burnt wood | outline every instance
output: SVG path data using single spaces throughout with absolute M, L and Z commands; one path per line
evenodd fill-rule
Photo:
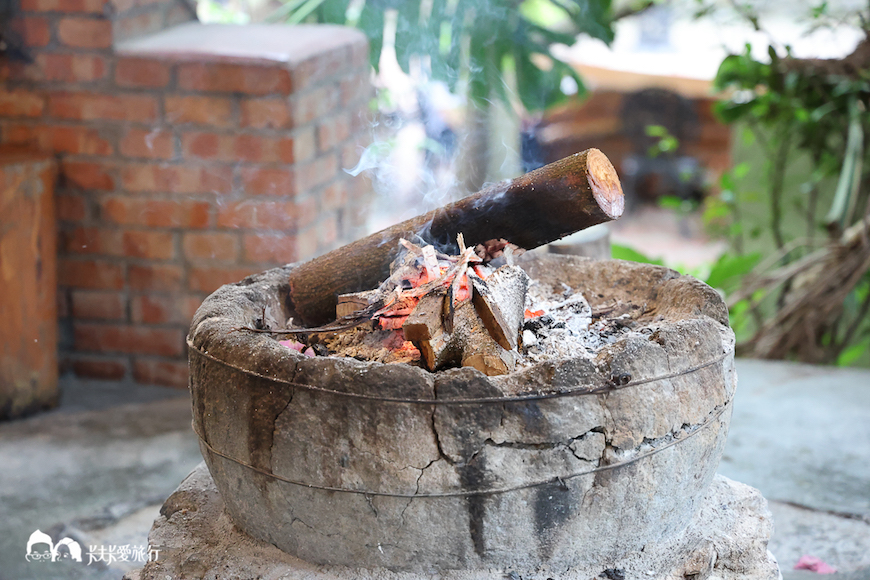
M 456 234 L 462 233 L 469 247 L 493 239 L 504 238 L 523 248 L 532 249 L 594 225 L 618 218 L 624 210 L 623 193 L 616 171 L 605 155 L 597 149 L 588 149 L 528 173 L 513 180 L 495 184 L 458 201 L 390 227 L 301 264 L 292 270 L 289 277 L 291 306 L 302 323 L 309 325 L 323 324 L 334 318 L 338 295 L 375 288 L 390 274 L 389 267 L 400 251 L 399 238 L 413 239 L 417 236 L 447 253 L 458 254 L 455 244 Z

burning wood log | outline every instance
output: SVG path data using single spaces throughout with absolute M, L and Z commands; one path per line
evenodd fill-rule
M 525 298 L 529 280 L 528 276 L 520 267 L 507 265 L 498 269 L 485 281 L 474 274 L 469 274 L 473 289 L 472 300 L 484 326 L 499 345 L 506 350 L 517 349 L 518 335 L 524 318 Z
M 516 364 L 516 351 L 502 348 L 485 327 L 475 308 L 469 303 L 465 303 L 457 310 L 454 338 L 462 347 L 460 364 L 464 367 L 473 367 L 488 376 L 502 375 L 514 371 Z
M 379 293 L 375 290 L 367 290 L 367 291 L 338 295 L 338 302 L 336 306 L 336 318 L 339 319 L 349 316 L 356 312 L 362 310 L 371 304 L 379 297 Z
M 496 184 L 463 199 L 386 229 L 297 266 L 290 274 L 290 301 L 300 320 L 307 325 L 323 324 L 334 317 L 338 295 L 375 288 L 389 275 L 389 266 L 399 251 L 399 239 L 420 236 L 432 243 L 450 245 L 456 232 L 463 232 L 467 243 L 472 246 L 494 239 L 505 238 L 523 248 L 531 249 L 593 225 L 618 218 L 624 210 L 624 198 L 616 171 L 605 155 L 596 149 L 589 149 L 546 166 L 508 182 Z
M 412 342 L 420 350 L 422 358 L 429 370 L 433 371 L 446 365 L 457 359 L 458 352 L 455 343 L 451 341 L 452 336 L 445 331 L 443 322 L 446 292 L 433 292 L 422 299 L 403 326 L 403 330 L 405 339 Z

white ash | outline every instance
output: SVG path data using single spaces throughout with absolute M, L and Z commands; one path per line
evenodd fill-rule
M 526 308 L 533 312 L 543 310 L 543 316 L 525 323 L 523 333 L 523 345 L 519 359 L 519 366 L 527 366 L 549 360 L 555 360 L 581 356 L 595 357 L 604 346 L 614 343 L 628 332 L 628 328 L 613 323 L 613 319 L 601 319 L 593 322 L 592 310 L 584 296 L 564 284 L 557 288 L 531 279 L 526 297 Z

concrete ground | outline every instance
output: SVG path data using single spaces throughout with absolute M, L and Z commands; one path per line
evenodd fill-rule
M 148 532 L 162 502 L 201 459 L 190 425 L 190 410 L 186 392 L 169 389 L 63 379 L 61 407 L 33 418 L 0 424 L 0 580 L 118 579 L 128 569 L 142 567 L 136 562 L 89 563 L 88 552 L 121 555 L 120 546 L 146 547 Z M 832 580 L 870 580 L 870 371 L 807 366 L 789 363 L 738 360 L 739 385 L 730 434 L 720 473 L 758 488 L 770 501 L 776 528 L 770 546 L 780 563 L 786 580 L 812 578 L 814 573 L 791 570 L 802 554 L 818 556 L 839 570 Z M 54 537 L 69 537 L 82 544 L 83 562 L 26 562 L 27 539 L 36 528 Z

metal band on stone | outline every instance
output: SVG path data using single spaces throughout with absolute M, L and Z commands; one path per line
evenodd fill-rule
M 248 375 L 297 388 L 314 391 L 336 396 L 388 403 L 399 403 L 429 405 L 459 405 L 493 403 L 499 404 L 504 403 L 534 401 L 574 396 L 599 395 L 631 387 L 674 378 L 693 373 L 721 362 L 731 353 L 726 352 L 704 363 L 676 372 L 654 377 L 628 381 L 622 384 L 612 383 L 606 386 L 580 385 L 564 390 L 544 393 L 540 392 L 514 396 L 444 399 L 413 399 L 381 396 L 339 391 L 304 383 L 299 383 L 261 374 L 224 361 L 199 349 L 188 339 L 187 344 L 189 349 L 201 356 L 227 367 Z
M 704 422 L 681 437 L 676 437 L 673 441 L 624 461 L 603 466 L 580 472 L 517 486 L 483 490 L 421 494 L 417 493 L 408 494 L 362 490 L 325 486 L 292 480 L 275 474 L 225 454 L 213 448 L 194 427 L 195 432 L 201 442 L 211 453 L 265 476 L 289 484 L 324 491 L 351 493 L 367 496 L 378 496 L 402 498 L 443 498 L 494 495 L 554 484 L 566 487 L 565 481 L 586 475 L 612 470 L 629 465 L 649 457 L 674 446 L 689 439 L 709 425 L 715 422 L 732 405 L 733 397 L 717 408 Z

